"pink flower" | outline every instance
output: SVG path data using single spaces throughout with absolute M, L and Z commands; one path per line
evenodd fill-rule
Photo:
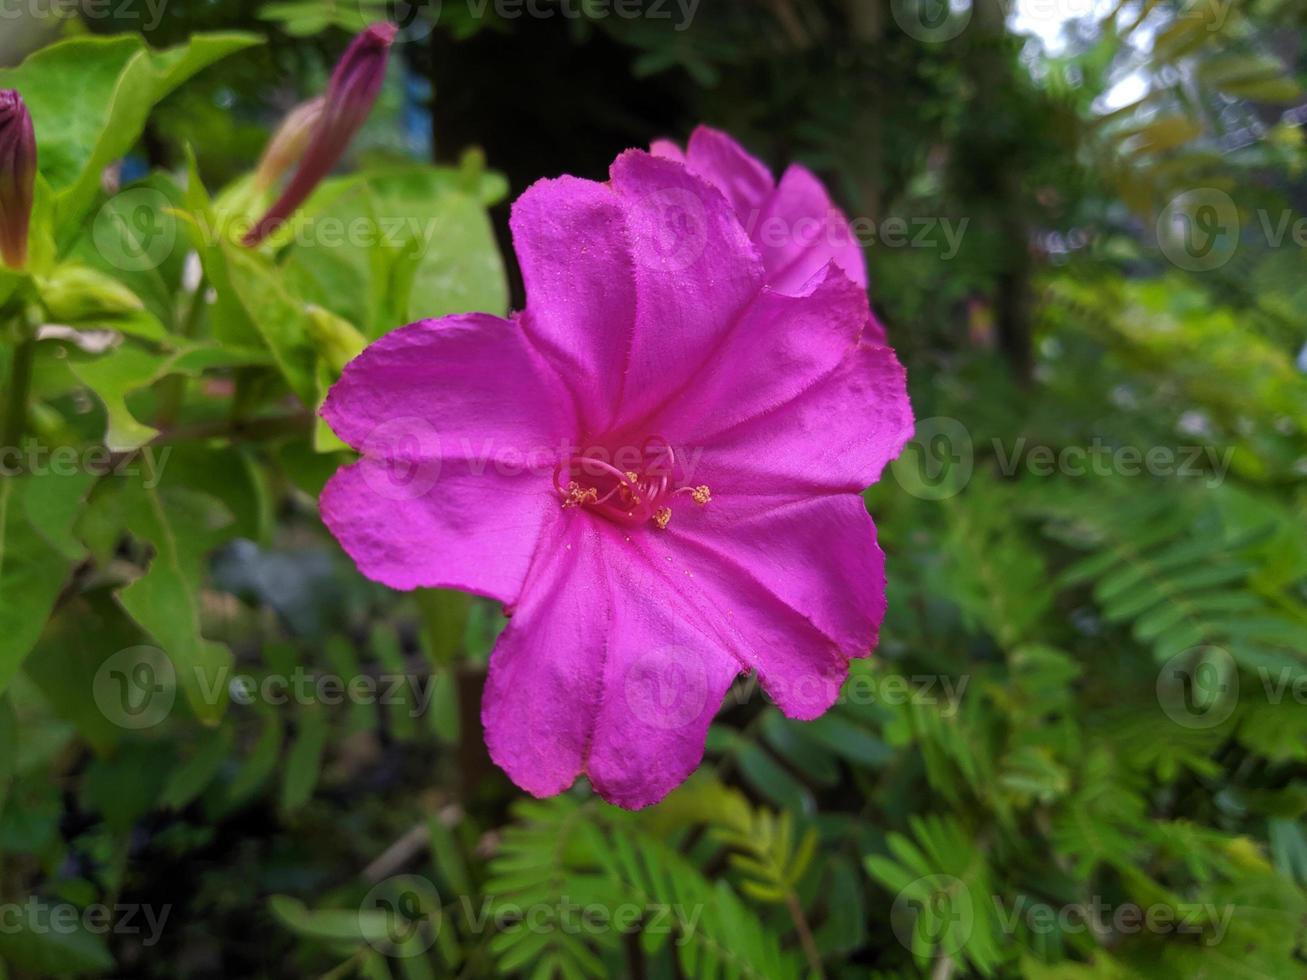
M 275 231 L 303 203 L 322 180 L 329 174 L 369 115 L 384 81 L 390 48 L 398 31 L 393 24 L 384 23 L 370 26 L 353 40 L 335 68 L 323 104 L 316 108 L 301 107 L 300 116 L 292 116 L 292 124 L 302 126 L 309 121 L 313 128 L 298 169 L 281 196 L 241 241 L 245 246 L 255 246 Z M 291 149 L 285 143 L 304 139 L 304 133 L 282 131 L 274 140 L 273 155 L 282 156 Z
M 805 167 L 791 163 L 777 184 L 769 170 L 726 133 L 701 125 L 694 130 L 684 151 L 672 141 L 658 140 L 650 148 L 654 154 L 684 163 L 691 172 L 710 182 L 724 194 L 760 252 L 769 285 L 787 293 L 799 292 L 832 261 L 852 280 L 865 289 L 867 278 L 862 249 L 847 218 L 832 202 L 820 180 Z
M 527 309 L 507 320 L 473 313 L 420 322 L 383 336 L 348 365 L 322 409 L 333 430 L 364 456 L 332 477 L 320 500 L 325 522 L 365 575 L 397 588 L 457 587 L 501 600 L 511 618 L 492 655 L 482 713 L 490 754 L 518 785 L 537 796 L 557 794 L 584 772 L 605 799 L 631 809 L 654 803 L 686 778 L 702 758 L 706 729 L 735 676 L 752 670 L 788 716 L 813 719 L 833 704 L 851 659 L 871 652 L 885 608 L 883 557 L 860 493 L 899 452 L 913 429 L 903 370 L 890 349 L 866 338 L 869 313 L 865 292 L 832 267 L 792 296 L 766 285 L 762 263 L 725 197 L 679 164 L 632 149 L 614 161 L 607 184 L 567 177 L 535 183 L 515 204 L 510 224 L 528 295 Z

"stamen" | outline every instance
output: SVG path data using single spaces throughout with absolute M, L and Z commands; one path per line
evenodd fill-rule
M 696 504 L 701 507 L 706 506 L 712 499 L 709 485 L 699 485 L 692 488 L 687 486 L 674 491 L 675 494 L 689 493 Z
M 708 485 L 674 487 L 677 474 L 675 450 L 666 440 L 658 436 L 650 436 L 642 444 L 643 461 L 638 468 L 620 470 L 596 456 L 580 454 L 558 464 L 554 470 L 553 481 L 564 509 L 586 507 L 622 525 L 636 525 L 652 520 L 657 528 L 666 529 L 672 517 L 671 499 L 687 493 L 700 508 L 710 502 L 711 494 Z
M 583 488 L 575 481 L 569 481 L 565 489 L 563 504 L 564 508 L 581 506 L 585 504 L 597 503 L 597 491 L 593 488 Z

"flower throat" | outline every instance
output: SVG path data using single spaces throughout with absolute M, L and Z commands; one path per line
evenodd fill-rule
M 672 517 L 671 505 L 678 496 L 687 495 L 699 507 L 705 506 L 712 500 L 708 485 L 677 485 L 677 459 L 672 446 L 662 437 L 650 436 L 640 448 L 640 461 L 634 469 L 620 469 L 590 450 L 573 456 L 555 468 L 552 479 L 564 508 L 584 507 L 619 524 L 632 526 L 651 521 L 660 529 L 666 528 Z

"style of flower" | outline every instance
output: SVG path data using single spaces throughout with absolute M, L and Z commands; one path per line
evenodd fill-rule
M 702 758 L 706 729 L 734 678 L 751 671 L 788 716 L 809 720 L 831 707 L 852 659 L 871 652 L 885 608 L 883 558 L 861 492 L 898 453 L 913 429 L 904 373 L 893 352 L 870 335 L 866 293 L 833 263 L 791 292 L 768 285 L 763 262 L 725 196 L 680 163 L 632 149 L 617 157 L 607 184 L 566 177 L 537 182 L 516 201 L 510 222 L 529 301 L 510 319 L 473 313 L 414 323 L 380 338 L 347 366 L 322 408 L 329 425 L 363 457 L 335 474 L 321 496 L 323 520 L 366 576 L 396 588 L 453 587 L 501 600 L 510 619 L 492 654 L 482 717 L 491 756 L 519 786 L 539 797 L 559 793 L 584 773 L 604 799 L 631 809 L 654 803 L 686 778 Z
M 0 90 L 0 260 L 11 268 L 20 269 L 26 266 L 30 218 L 34 199 L 34 189 L 37 166 L 37 152 L 31 116 L 20 94 L 14 90 Z
M 280 197 L 242 239 L 244 246 L 255 246 L 279 228 L 304 202 L 321 181 L 329 174 L 369 115 L 384 81 L 390 48 L 398 31 L 393 24 L 383 23 L 369 27 L 353 40 L 336 66 L 322 104 L 311 102 L 287 119 L 288 127 L 279 132 L 260 167 L 260 174 L 265 179 L 270 170 L 285 164 L 285 154 L 295 152 L 297 144 L 304 141 L 303 126 L 313 125 L 298 168 Z

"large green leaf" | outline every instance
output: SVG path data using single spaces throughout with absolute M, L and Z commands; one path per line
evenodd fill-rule
M 0 480 L 0 692 L 3 692 L 38 639 L 79 550 L 69 537 L 68 527 L 89 485 L 84 475 L 75 478 L 49 473 L 44 475 L 6 476 Z M 33 518 L 44 514 L 51 521 L 43 527 Z M 35 507 L 28 507 L 27 500 L 36 502 Z
M 0 72 L 0 88 L 17 88 L 29 106 L 38 140 L 40 169 L 55 192 L 56 226 L 67 230 L 78 223 L 97 195 L 103 169 L 131 149 L 141 134 L 152 107 L 190 77 L 229 54 L 258 43 L 255 35 L 228 33 L 195 36 L 186 44 L 161 51 L 151 50 L 140 36 L 78 37 L 39 50 L 17 68 Z
M 116 653 L 145 643 L 140 631 L 103 590 L 72 599 L 52 620 L 25 665 L 25 672 L 40 689 L 57 715 L 75 725 L 79 733 L 98 754 L 107 754 L 118 744 L 123 732 L 97 703 L 94 679 L 104 662 Z
M 230 274 L 230 287 L 238 303 L 258 331 L 290 388 L 307 407 L 317 406 L 316 350 L 309 336 L 306 324 L 307 311 L 304 304 L 286 291 L 276 273 L 263 256 L 227 242 L 222 248 L 227 270 Z
M 103 403 L 107 418 L 105 445 L 114 452 L 129 452 L 140 448 L 158 436 L 159 430 L 138 420 L 127 405 L 127 395 L 142 389 L 171 374 L 198 376 L 203 370 L 263 364 L 267 362 L 261 352 L 222 348 L 196 344 L 169 355 L 124 344 L 95 359 L 70 359 L 68 368 Z
M 92 223 L 87 224 L 72 251 L 76 258 L 127 285 L 157 320 L 166 325 L 173 326 L 178 314 L 176 299 L 182 279 L 186 253 L 178 218 L 172 210 L 184 207 L 185 193 L 169 175 L 155 172 L 145 179 L 125 187 L 105 203 Z
M 289 287 L 299 295 L 347 319 L 372 339 L 411 320 L 465 312 L 504 313 L 508 302 L 504 269 L 486 211 L 479 178 L 451 169 L 413 167 L 347 180 L 311 204 L 284 262 Z
M 7 799 L 9 787 L 13 777 L 18 749 L 18 735 L 15 714 L 9 697 L 0 697 L 0 815 L 4 812 L 5 803 Z
M 227 647 L 204 638 L 201 628 L 201 594 L 209 552 L 232 535 L 231 514 L 214 498 L 182 484 L 165 468 L 162 474 L 146 474 L 142 478 L 117 480 L 94 498 L 87 516 L 96 524 L 130 530 L 131 535 L 152 545 L 153 556 L 144 574 L 117 593 L 120 604 L 170 658 L 176 670 L 178 684 L 196 715 L 209 724 L 221 718 L 227 704 L 225 680 L 233 659 Z

